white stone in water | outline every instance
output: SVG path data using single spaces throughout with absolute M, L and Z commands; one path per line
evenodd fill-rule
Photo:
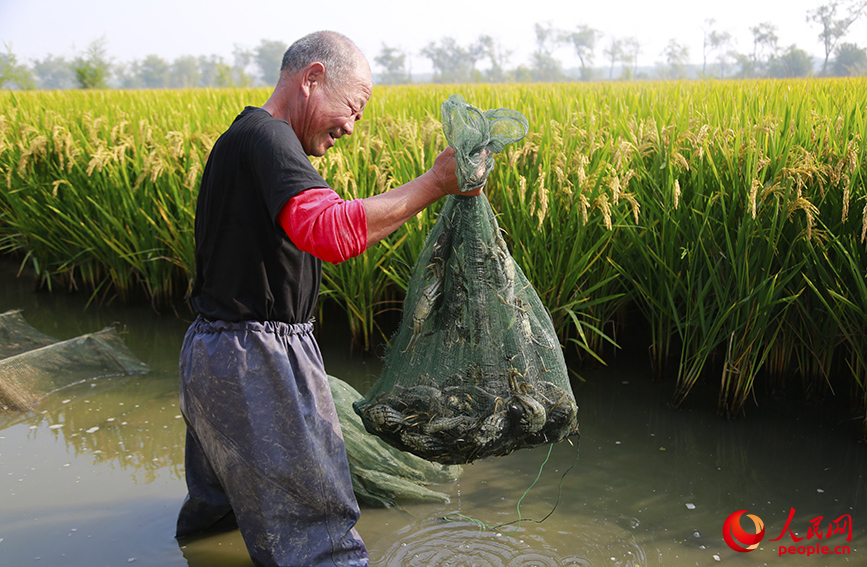
M 694 509 L 695 509 L 695 505 L 692 503 L 686 503 L 686 508 L 691 510 Z
M 54 424 L 50 426 L 49 425 L 49 429 L 57 429 L 63 427 L 63 424 Z
M 86 429 L 86 433 L 92 433 L 100 429 L 99 428 L 98 426 L 97 426 L 93 426 L 95 427 L 92 427 L 87 430 Z

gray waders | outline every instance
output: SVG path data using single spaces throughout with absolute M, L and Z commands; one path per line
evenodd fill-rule
M 209 322 L 199 317 L 187 330 L 180 356 L 180 407 L 187 424 L 186 479 L 189 492 L 178 517 L 177 538 L 204 531 L 238 526 L 254 564 L 261 566 L 330 566 L 367 567 L 369 554 L 354 528 L 360 513 L 352 487 L 343 438 L 319 349 L 312 334 L 312 323 L 290 325 L 276 322 Z

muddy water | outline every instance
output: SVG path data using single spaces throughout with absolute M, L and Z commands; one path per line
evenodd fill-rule
M 579 369 L 585 382 L 574 381 L 583 433 L 579 444 L 536 448 L 466 466 L 460 481 L 435 487 L 451 496 L 448 504 L 407 505 L 389 509 L 364 508 L 358 528 L 369 547 L 373 565 L 396 567 L 543 566 L 867 565 L 867 458 L 848 407 L 831 400 L 822 406 L 764 400 L 736 422 L 721 421 L 699 394 L 678 412 L 664 407 L 670 385 L 650 384 L 640 359 L 622 356 L 603 369 Z M 183 497 L 183 423 L 177 407 L 176 360 L 185 323 L 172 316 L 156 316 L 146 307 L 105 306 L 85 308 L 85 298 L 63 294 L 33 294 L 28 283 L 0 273 L 0 310 L 22 308 L 28 323 L 60 340 L 115 325 L 132 351 L 153 369 L 147 376 L 102 378 L 53 393 L 32 411 L 0 419 L 0 566 L 55 565 L 88 567 L 128 565 L 223 567 L 251 566 L 238 532 L 229 532 L 179 544 L 172 537 L 176 511 Z M 363 391 L 379 370 L 377 361 L 351 355 L 342 340 L 322 342 L 327 370 Z M 762 519 L 766 532 L 757 550 L 735 553 L 722 539 L 725 518 L 741 509 Z M 848 518 L 852 533 L 836 533 L 828 527 L 845 527 Z M 327 329 L 327 336 L 341 335 L 340 329 Z

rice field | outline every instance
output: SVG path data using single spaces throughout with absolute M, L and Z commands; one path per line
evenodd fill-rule
M 781 81 L 558 84 L 378 87 L 356 131 L 313 164 L 345 199 L 382 193 L 426 171 L 445 142 L 439 122 L 439 105 L 455 91 L 480 108 L 509 107 L 526 114 L 532 132 L 500 154 L 486 190 L 512 252 L 550 312 L 563 344 L 585 357 L 606 360 L 625 336 L 648 335 L 648 364 L 655 376 L 673 381 L 671 404 L 680 406 L 698 381 L 720 383 L 717 410 L 730 417 L 741 413 L 758 383 L 774 391 L 796 389 L 819 395 L 843 384 L 864 407 L 867 394 L 867 195 L 865 191 L 865 79 Z M 198 182 L 211 145 L 244 106 L 264 103 L 268 89 L 177 91 L 1 92 L 0 102 L 0 248 L 34 269 L 44 287 L 86 290 L 96 300 L 145 298 L 159 309 L 187 293 L 193 273 L 193 219 Z M 435 209 L 422 213 L 380 245 L 341 265 L 325 265 L 322 302 L 343 309 L 359 347 L 371 349 L 388 338 L 389 313 L 399 308 L 415 257 L 437 215 Z

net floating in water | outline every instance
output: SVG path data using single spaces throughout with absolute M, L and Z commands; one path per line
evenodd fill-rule
M 396 447 L 437 463 L 466 464 L 485 457 L 506 455 L 517 449 L 557 442 L 578 433 L 577 408 L 561 348 L 549 314 L 523 272 L 511 256 L 486 195 L 474 197 L 449 196 L 422 249 L 407 287 L 402 321 L 385 356 L 383 372 L 366 396 L 353 405 L 368 431 Z M 501 150 L 504 144 L 472 120 L 453 116 L 460 110 L 453 96 L 443 106 L 444 125 L 474 123 L 468 135 L 483 142 L 462 142 L 462 129 L 448 129 L 449 141 L 457 146 L 471 146 L 478 154 Z M 514 141 L 515 129 L 497 127 L 508 134 L 508 141 Z M 465 111 L 475 118 L 481 114 L 471 107 Z M 508 112 L 489 113 L 500 121 Z
M 459 478 L 462 471 L 460 466 L 446 466 L 426 461 L 412 454 L 398 450 L 376 437 L 368 435 L 362 421 L 352 408 L 352 403 L 361 396 L 352 386 L 329 374 L 328 379 L 345 442 L 354 492 L 361 503 L 374 506 L 393 506 L 401 502 L 449 502 L 449 496 L 426 485 L 450 482 Z
M 0 313 L 0 410 L 21 410 L 30 408 L 47 394 L 81 381 L 109 375 L 134 375 L 147 373 L 150 368 L 133 355 L 113 328 L 107 328 L 95 333 L 82 335 L 65 341 L 59 341 L 36 330 L 25 321 L 19 310 Z

